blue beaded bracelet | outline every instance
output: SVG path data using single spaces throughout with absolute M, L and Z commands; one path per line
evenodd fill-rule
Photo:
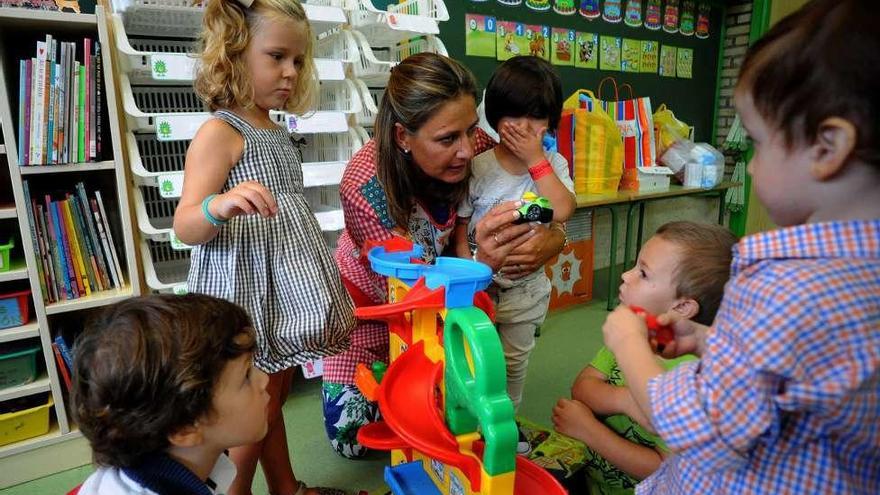
M 229 220 L 222 220 L 218 219 L 211 214 L 208 208 L 210 202 L 217 194 L 211 194 L 204 199 L 201 204 L 201 208 L 204 215 L 207 221 L 213 225 L 218 227 L 227 224 Z

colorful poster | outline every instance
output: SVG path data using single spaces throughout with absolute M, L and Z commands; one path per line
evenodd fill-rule
M 574 66 L 576 41 L 576 31 L 563 28 L 556 28 L 552 28 L 551 53 L 551 63 L 555 65 L 566 66 Z
M 517 55 L 523 55 L 528 53 L 527 44 L 524 44 L 525 38 L 525 24 L 509 21 L 502 21 L 498 20 L 496 25 L 497 29 L 496 34 L 496 56 L 499 61 L 505 61 Z
M 616 71 L 621 71 L 621 38 L 610 36 L 600 36 L 600 56 L 599 67 L 601 70 Z
M 641 64 L 640 68 L 642 73 L 658 73 L 659 51 L 659 43 L 656 41 L 641 41 Z
M 551 40 L 551 30 L 549 26 L 535 25 L 526 25 L 526 31 L 525 36 L 527 49 L 525 53 L 530 55 L 537 56 L 549 61 L 551 56 L 550 42 Z
M 575 67 L 579 68 L 598 69 L 598 41 L 599 43 L 598 35 L 594 33 L 578 32 L 576 36 L 576 48 Z
M 466 14 L 465 20 L 466 24 L 466 56 L 496 58 L 496 18 L 491 16 L 478 15 L 474 14 Z
M 640 72 L 640 68 L 642 55 L 642 50 L 641 41 L 637 40 L 623 38 L 622 47 L 621 69 L 625 72 Z
M 685 48 L 678 48 L 677 55 L 677 66 L 676 64 L 677 77 L 690 79 L 692 78 L 693 56 L 693 49 Z
M 660 76 L 669 77 L 676 77 L 677 51 L 676 47 L 666 45 L 662 45 L 660 51 L 659 72 Z

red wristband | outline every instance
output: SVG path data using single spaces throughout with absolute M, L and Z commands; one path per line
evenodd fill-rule
M 528 168 L 529 173 L 534 181 L 536 181 L 545 176 L 553 173 L 553 169 L 550 163 L 547 159 L 545 159 L 532 166 Z

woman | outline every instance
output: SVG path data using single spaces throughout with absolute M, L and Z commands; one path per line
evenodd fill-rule
M 340 187 L 346 227 L 338 242 L 336 258 L 345 283 L 357 305 L 383 304 L 386 300 L 387 281 L 371 270 L 362 249 L 367 241 L 380 241 L 396 236 L 406 237 L 424 248 L 424 260 L 430 263 L 447 248 L 455 226 L 457 205 L 467 194 L 471 158 L 496 144 L 479 128 L 476 107 L 476 85 L 472 74 L 458 62 L 436 54 L 422 53 L 407 58 L 393 69 L 375 123 L 375 137 L 356 153 L 346 168 Z M 328 436 L 337 452 L 346 457 L 360 457 L 366 450 L 355 441 L 358 428 L 376 419 L 376 406 L 366 401 L 354 385 L 354 374 L 357 363 L 388 362 L 388 332 L 385 323 L 362 320 L 353 333 L 349 351 L 324 359 L 324 418 Z M 509 202 L 497 206 L 476 225 L 477 251 L 474 258 L 513 279 L 531 273 L 562 249 L 566 237 L 562 230 L 524 224 L 515 225 L 517 203 Z

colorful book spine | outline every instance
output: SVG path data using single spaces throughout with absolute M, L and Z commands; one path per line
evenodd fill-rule
M 74 267 L 77 274 L 77 284 L 81 295 L 90 295 L 92 291 L 90 281 L 87 273 L 86 264 L 79 240 L 79 234 L 71 214 L 69 200 L 68 199 L 58 201 L 60 210 L 63 216 L 63 221 L 67 230 L 67 234 L 74 262 Z
M 42 292 L 45 295 L 49 293 L 45 282 L 45 273 L 43 269 L 42 257 L 38 235 L 39 230 L 35 217 L 32 202 L 30 196 L 28 181 L 24 180 L 22 184 L 28 219 L 29 229 L 31 237 L 31 241 L 34 248 L 34 254 L 37 258 L 37 270 Z
M 95 256 L 90 243 L 88 231 L 85 225 L 80 211 L 79 200 L 75 194 L 67 194 L 71 217 L 76 228 L 79 244 L 92 292 L 104 290 L 104 288 L 102 284 Z
M 95 199 L 91 199 L 90 204 L 102 245 L 107 261 L 110 274 L 114 287 L 121 288 L 120 280 L 114 264 L 112 254 L 108 240 L 104 223 L 102 221 L 99 208 Z
M 52 347 L 58 369 L 66 388 L 69 393 L 72 387 L 72 383 L 69 370 L 64 360 L 61 352 L 56 343 L 52 342 Z
M 63 284 L 65 299 L 74 299 L 75 282 L 71 287 L 71 281 L 75 279 L 70 272 L 70 266 L 67 260 L 61 228 L 58 222 L 57 210 L 54 206 L 50 196 L 46 194 L 45 199 L 45 206 L 50 228 L 52 232 L 52 242 L 56 257 L 57 268 L 56 273 Z
M 38 238 L 40 254 L 44 272 L 46 277 L 45 282 L 47 291 L 44 294 L 44 301 L 55 302 L 59 300 L 59 295 L 56 276 L 54 270 L 54 263 L 52 259 L 52 254 L 48 244 L 48 237 L 45 221 L 45 217 L 42 206 L 35 199 L 31 199 L 32 207 L 35 211 L 35 215 L 38 228 Z
M 83 101 L 84 114 L 83 123 L 83 141 L 84 149 L 82 162 L 91 161 L 91 136 L 90 132 L 92 112 L 91 113 L 92 99 L 91 98 L 93 81 L 92 42 L 90 38 L 83 39 L 83 56 L 85 67 L 85 87 Z
M 78 265 L 75 259 L 71 244 L 71 239 L 68 234 L 68 228 L 59 201 L 52 201 L 53 210 L 56 220 L 56 226 L 59 230 L 61 244 L 61 248 L 64 250 L 65 258 L 67 265 L 67 270 L 73 296 L 74 299 L 81 296 L 83 289 L 78 271 Z
M 118 283 L 117 287 L 121 288 L 125 283 L 123 272 L 121 266 L 121 262 L 115 248 L 115 243 L 112 236 L 112 231 L 101 194 L 101 192 L 96 190 L 95 195 L 100 213 L 104 223 L 108 243 L 114 266 L 117 273 Z
M 103 86 L 104 82 L 102 56 L 103 58 L 101 43 L 96 41 L 95 44 L 96 49 L 95 70 L 95 88 L 96 102 L 95 123 L 96 159 L 101 159 L 102 155 L 102 143 L 103 91 Z
M 64 362 L 69 369 L 73 369 L 73 354 L 71 349 L 67 342 L 61 334 L 59 334 L 53 339 L 53 343 L 57 345 L 58 347 Z
M 101 279 L 102 285 L 105 289 L 111 287 L 111 284 L 108 271 L 108 266 L 112 266 L 112 263 L 108 264 L 105 262 L 98 234 L 91 213 L 89 201 L 83 183 L 81 182 L 76 185 L 76 192 L 79 199 L 78 204 L 81 209 L 80 212 L 86 226 L 94 255 L 98 266 L 98 272 Z
M 31 114 L 32 110 L 31 108 L 32 92 L 33 64 L 32 59 L 26 59 L 26 78 L 24 83 L 25 93 L 24 99 L 20 102 L 21 106 L 25 108 L 25 128 L 21 134 L 20 142 L 23 142 L 23 150 L 20 156 L 20 163 L 26 165 L 30 163 L 30 152 Z
M 80 66 L 79 83 L 78 119 L 78 152 L 77 161 L 81 163 L 86 161 L 86 147 L 87 143 L 86 126 L 86 109 L 87 77 L 88 67 Z

